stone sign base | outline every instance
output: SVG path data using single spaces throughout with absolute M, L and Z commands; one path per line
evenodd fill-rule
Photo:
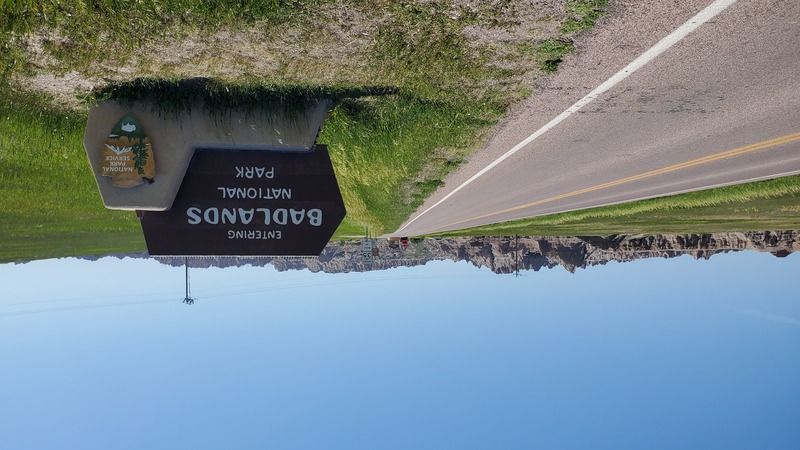
M 156 111 L 152 104 L 136 103 L 129 107 L 109 101 L 90 109 L 84 140 L 84 144 L 105 208 L 127 210 L 164 211 L 171 207 L 180 187 L 189 164 L 196 149 L 209 148 L 228 148 L 240 150 L 270 150 L 284 152 L 310 152 L 329 109 L 329 101 L 320 101 L 305 112 L 294 116 L 272 111 L 267 108 L 262 112 L 232 111 L 221 116 L 207 115 L 201 103 L 179 115 L 170 115 Z M 142 132 L 149 138 L 155 165 L 155 176 L 146 178 L 147 182 L 131 187 L 114 186 L 108 174 L 109 154 L 106 145 L 113 128 L 127 114 L 137 120 Z M 124 160 L 127 149 L 123 146 L 111 146 L 119 159 Z M 275 107 L 275 111 L 282 111 L 281 107 Z

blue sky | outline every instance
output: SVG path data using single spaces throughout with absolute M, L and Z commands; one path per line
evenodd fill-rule
M 269 268 L 191 269 L 194 306 L 183 305 L 183 270 L 149 260 L 105 258 L 97 262 L 67 259 L 0 265 L 0 280 L 6 289 L 0 304 L 0 431 L 5 448 L 322 448 L 326 449 L 719 448 L 800 448 L 800 296 L 797 292 L 800 255 L 779 259 L 767 254 L 744 251 L 696 261 L 688 257 L 608 264 L 571 274 L 560 268 L 525 273 L 522 277 L 495 274 L 465 263 L 437 262 L 421 267 L 352 274 L 314 274 L 307 271 L 277 272 Z

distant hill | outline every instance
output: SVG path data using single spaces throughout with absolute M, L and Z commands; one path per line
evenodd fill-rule
M 423 265 L 430 261 L 448 260 L 469 262 L 477 267 L 487 267 L 497 274 L 512 273 L 517 270 L 527 271 L 560 266 L 571 272 L 606 263 L 610 261 L 625 262 L 656 257 L 667 258 L 689 255 L 696 259 L 708 259 L 717 254 L 735 251 L 752 250 L 771 253 L 780 258 L 800 250 L 800 230 L 732 233 L 673 235 L 617 235 L 605 237 L 481 237 L 429 239 L 410 242 L 406 249 L 390 248 L 387 241 L 377 241 L 379 256 L 366 260 L 362 257 L 360 240 L 329 244 L 320 256 L 315 258 L 269 257 L 258 258 L 246 257 L 189 257 L 189 267 L 271 266 L 280 271 L 308 269 L 313 272 L 340 273 L 357 272 Z M 161 263 L 174 266 L 183 266 L 183 257 L 156 257 Z M 136 254 L 132 257 L 142 257 L 146 255 Z

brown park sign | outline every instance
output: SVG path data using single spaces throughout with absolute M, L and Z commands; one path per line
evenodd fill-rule
M 129 188 L 141 185 L 145 179 L 150 182 L 154 182 L 155 168 L 153 150 L 149 139 L 145 134 L 139 122 L 131 115 L 127 114 L 115 124 L 107 138 L 100 156 L 100 174 L 111 178 L 112 185 L 118 187 Z
M 148 250 L 151 255 L 185 255 L 282 256 L 286 255 L 315 256 L 320 254 L 345 216 L 346 212 L 326 146 L 318 145 L 310 152 L 284 152 L 253 150 L 202 149 L 195 152 L 171 209 L 167 211 L 141 211 L 141 220 Z

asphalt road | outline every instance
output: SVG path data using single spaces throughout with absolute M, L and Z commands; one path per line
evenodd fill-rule
M 501 125 L 485 147 L 477 153 L 394 234 L 412 236 L 672 194 L 800 173 L 800 3 L 796 0 L 726 0 L 728 4 L 706 0 L 617 2 L 608 19 L 578 43 L 579 52 L 566 60 L 556 76 L 541 81 L 541 89 Z M 638 69 L 628 65 L 683 25 L 692 30 Z M 615 75 L 624 78 L 586 104 L 572 106 Z M 518 150 L 500 162 L 495 161 L 517 146 Z M 689 21 L 705 9 L 701 22 Z M 517 145 L 529 137 L 530 144 Z M 710 4 L 718 11 L 705 10 Z

